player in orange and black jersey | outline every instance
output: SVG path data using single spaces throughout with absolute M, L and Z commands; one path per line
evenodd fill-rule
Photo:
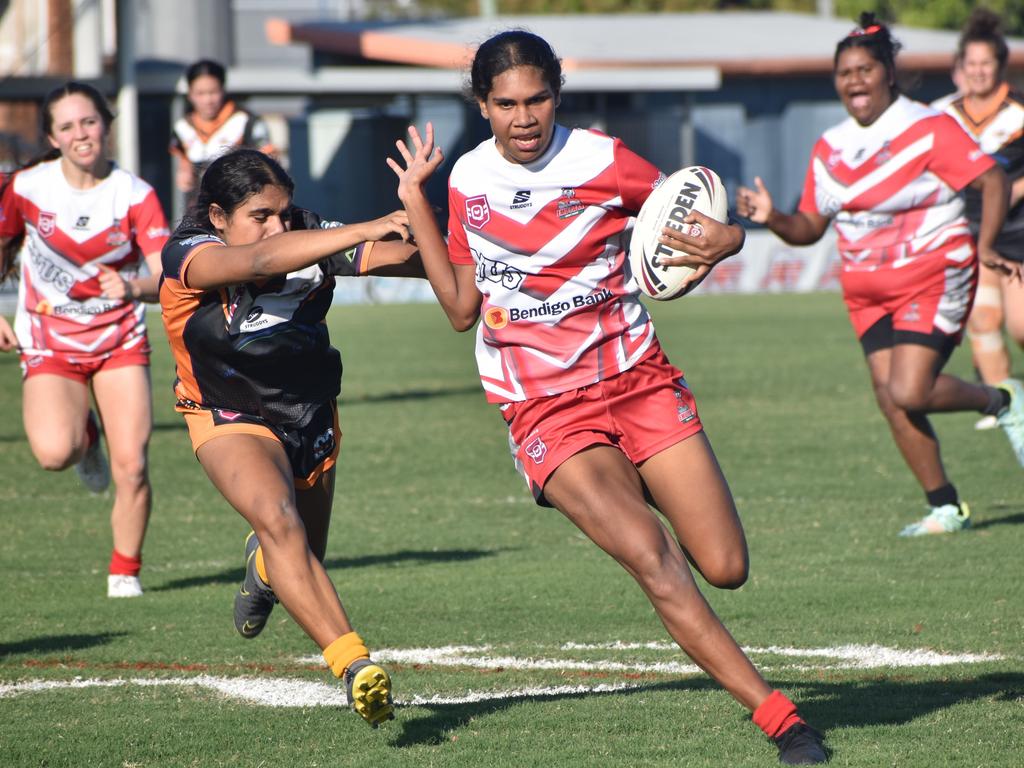
M 341 358 L 331 344 L 324 319 L 331 302 L 336 275 L 423 275 L 416 248 L 408 242 L 407 215 L 398 211 L 375 221 L 344 226 L 291 206 L 293 183 L 277 162 L 259 151 L 242 149 L 216 159 L 203 176 L 196 205 L 163 250 L 163 279 L 160 292 L 164 323 L 177 365 L 177 409 L 184 414 L 197 458 L 215 486 L 253 528 L 246 541 L 245 579 L 235 598 L 235 626 L 246 639 L 259 635 L 278 599 L 321 649 L 335 676 L 344 677 L 352 706 L 372 726 L 392 717 L 390 677 L 371 660 L 362 639 L 355 633 L 322 563 L 333 500 L 334 466 L 340 440 L 335 399 L 340 392 Z

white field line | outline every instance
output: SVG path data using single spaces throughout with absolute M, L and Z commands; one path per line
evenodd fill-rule
M 113 679 L 76 679 L 68 681 L 34 680 L 10 684 L 0 684 L 0 700 L 25 694 L 66 689 L 109 688 L 131 685 L 146 687 L 176 686 L 208 689 L 230 698 L 261 706 L 297 708 L 326 707 L 347 707 L 347 699 L 340 684 L 285 678 L 219 677 L 205 675 L 193 677 Z M 596 693 L 608 693 L 639 688 L 634 682 L 617 684 L 545 686 L 502 691 L 467 691 L 458 696 L 432 695 L 396 696 L 395 703 L 399 706 L 445 706 L 513 699 L 532 699 Z
M 0 685 L 0 699 L 31 693 L 56 690 L 133 685 L 148 687 L 175 686 L 203 688 L 233 699 L 267 707 L 345 707 L 345 693 L 337 683 L 288 678 L 221 677 L 200 675 L 190 677 L 113 679 L 31 680 Z M 696 666 L 673 661 L 657 662 L 584 661 L 573 659 L 527 658 L 491 654 L 493 646 L 447 646 L 438 648 L 400 649 L 380 649 L 373 654 L 375 659 L 388 663 L 479 668 L 651 672 L 673 674 L 694 674 L 700 671 Z M 898 649 L 875 645 L 848 645 L 839 647 L 804 649 L 785 647 L 746 648 L 746 652 L 753 657 L 766 656 L 829 660 L 808 665 L 775 665 L 774 669 L 863 669 L 928 667 L 1002 660 L 1002 656 L 994 654 L 945 654 L 926 649 Z M 441 706 L 521 698 L 528 699 L 630 690 L 640 687 L 639 683 L 623 682 L 614 684 L 545 686 L 493 691 L 463 691 L 456 695 L 413 695 L 396 698 L 396 704 L 403 706 Z M 598 644 L 565 643 L 560 650 L 604 651 L 649 650 L 680 654 L 679 648 L 669 643 L 615 643 Z M 322 656 L 300 658 L 301 663 L 323 664 Z M 759 663 L 760 669 L 772 669 L 767 664 Z
M 436 648 L 392 649 L 375 650 L 373 655 L 376 660 L 389 663 L 490 669 L 612 671 L 687 675 L 701 673 L 696 665 L 678 661 L 627 661 L 563 659 L 491 655 L 494 646 L 447 646 Z M 917 667 L 928 667 L 1001 660 L 1001 656 L 993 654 L 946 654 L 926 649 L 899 649 L 876 645 L 846 645 L 832 648 L 751 647 L 743 650 L 752 657 L 773 656 L 801 659 L 822 659 L 811 667 L 805 665 L 758 663 L 759 667 L 766 670 L 786 668 L 836 670 Z M 632 643 L 614 642 L 598 644 L 567 643 L 560 646 L 561 650 L 605 651 L 638 650 L 664 651 L 681 657 L 679 646 L 666 642 Z M 319 655 L 300 658 L 301 663 L 311 664 L 324 663 Z

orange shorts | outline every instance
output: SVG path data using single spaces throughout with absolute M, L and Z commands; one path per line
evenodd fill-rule
M 670 364 L 663 352 L 659 350 L 629 370 L 591 385 L 546 397 L 504 404 L 500 408 L 509 428 L 509 442 L 517 470 L 522 474 L 539 505 L 550 506 L 542 494 L 545 483 L 558 466 L 572 456 L 593 445 L 609 445 L 619 448 L 634 465 L 638 465 L 668 447 L 701 431 L 702 427 L 694 398 L 680 370 Z
M 23 380 L 42 374 L 49 374 L 86 384 L 98 371 L 130 366 L 150 366 L 150 348 L 148 342 L 144 337 L 141 343 L 128 350 L 119 347 L 110 352 L 97 355 L 56 353 L 52 356 L 32 355 L 20 355 Z
M 332 401 L 318 407 L 308 425 L 302 429 L 282 429 L 259 417 L 218 408 L 178 409 L 183 413 L 195 453 L 208 441 L 226 434 L 247 434 L 274 440 L 281 444 L 291 465 L 296 489 L 310 489 L 321 476 L 335 465 L 340 449 L 341 434 L 336 403 Z

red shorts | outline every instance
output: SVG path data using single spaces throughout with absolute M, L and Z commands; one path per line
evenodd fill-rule
M 127 350 L 119 347 L 110 352 L 96 355 L 56 353 L 50 356 L 21 354 L 21 364 L 23 380 L 39 374 L 51 374 L 82 383 L 87 383 L 98 371 L 130 366 L 150 366 L 150 346 L 144 337 L 141 343 Z
M 977 283 L 977 261 L 973 258 L 959 263 L 940 254 L 921 258 L 904 267 L 874 271 L 842 271 L 840 279 L 851 322 L 858 338 L 883 317 L 890 315 L 894 331 L 953 337 L 958 341 L 962 335 L 973 301 Z
M 681 372 L 669 363 L 660 349 L 630 370 L 588 386 L 546 397 L 504 404 L 500 408 L 509 428 L 509 442 L 517 470 L 523 475 L 539 505 L 550 506 L 543 496 L 543 488 L 550 475 L 568 458 L 592 445 L 610 445 L 619 448 L 633 464 L 638 465 L 668 447 L 703 430 L 694 399 Z

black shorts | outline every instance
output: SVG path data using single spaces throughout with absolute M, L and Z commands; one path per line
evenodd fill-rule
M 898 329 L 894 329 L 892 315 L 885 315 L 868 328 L 859 339 L 865 356 L 883 349 L 889 349 L 898 344 L 916 344 L 936 350 L 940 356 L 940 369 L 947 362 L 960 341 L 960 337 L 939 332 L 925 333 Z
M 247 434 L 272 439 L 281 444 L 290 463 L 296 488 L 303 489 L 311 488 L 322 475 L 334 466 L 340 449 L 341 432 L 339 426 L 336 403 L 332 401 L 316 407 L 308 424 L 300 429 L 287 429 L 279 427 L 259 417 L 218 408 L 196 408 L 178 407 L 185 417 L 195 452 L 209 440 L 225 434 Z

